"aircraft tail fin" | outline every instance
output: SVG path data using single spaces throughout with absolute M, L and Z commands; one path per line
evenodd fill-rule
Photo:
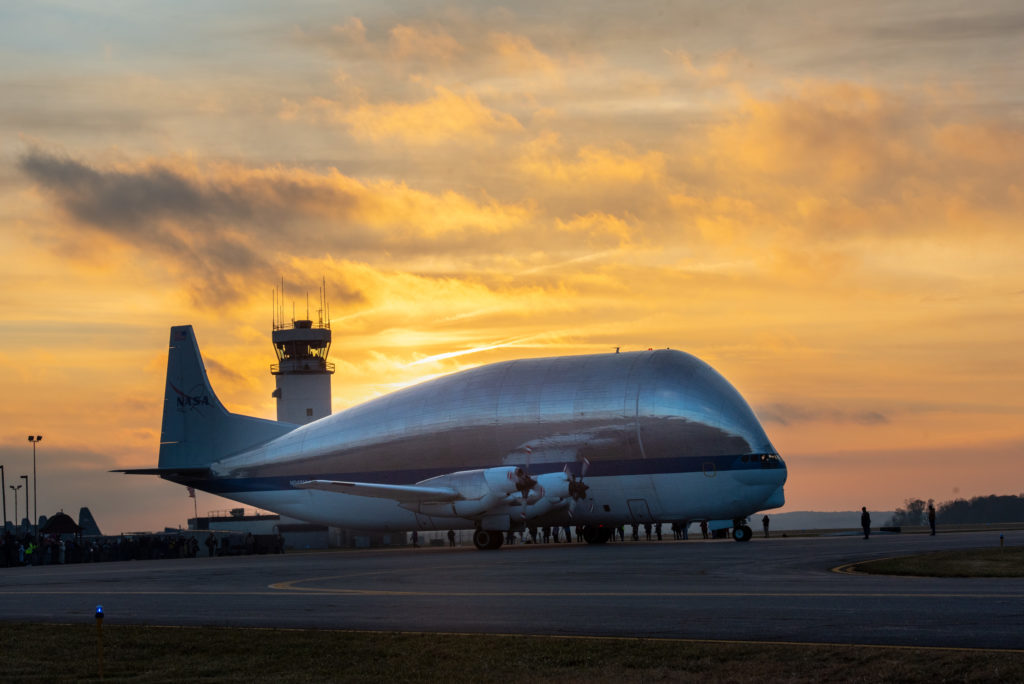
M 82 530 L 82 535 L 93 536 L 101 536 L 101 533 L 97 524 L 89 508 L 87 507 L 81 507 L 80 510 L 78 523 Z
M 171 327 L 158 467 L 162 469 L 201 468 L 221 459 L 259 445 L 293 430 L 297 425 L 230 413 L 218 399 L 210 384 L 192 326 L 187 325 Z

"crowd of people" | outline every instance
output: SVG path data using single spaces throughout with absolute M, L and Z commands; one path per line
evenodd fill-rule
M 505 544 L 571 543 L 584 541 L 582 526 L 530 526 L 517 530 L 511 530 L 506 533 Z M 636 523 L 631 525 L 630 539 L 637 541 L 644 539 L 648 541 L 663 539 L 663 523 Z M 688 523 L 671 523 L 671 529 L 674 539 L 679 540 L 688 539 Z M 610 527 L 612 533 L 609 541 L 626 541 L 627 525 Z M 704 539 L 711 537 L 706 522 L 700 522 Z M 454 532 L 449 531 L 449 543 L 454 547 Z
M 201 545 L 196 532 L 183 532 L 121 535 L 114 537 L 83 537 L 79 535 L 40 535 L 38 541 L 30 531 L 18 536 L 7 530 L 0 538 L 0 562 L 5 567 L 66 564 L 75 563 L 182 558 L 195 558 L 199 556 L 232 555 L 259 553 L 281 553 L 284 549 L 283 537 L 275 535 L 268 539 L 258 539 L 250 533 L 243 535 L 235 533 L 217 535 L 208 531 Z

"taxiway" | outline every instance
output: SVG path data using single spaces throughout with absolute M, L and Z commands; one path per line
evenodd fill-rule
M 441 548 L 373 550 L 32 567 L 0 569 L 0 620 L 31 622 L 91 621 L 96 605 L 103 604 L 108 624 L 208 625 L 439 632 L 606 636 L 1016 649 L 1024 648 L 1024 579 L 948 579 L 841 574 L 832 569 L 855 561 L 935 550 L 999 545 L 999 531 L 926 535 L 859 536 L 757 539 L 744 545 L 730 541 L 624 542 L 595 546 L 572 544 L 505 547 L 497 552 Z M 1024 531 L 1007 531 L 1006 545 L 1024 544 Z

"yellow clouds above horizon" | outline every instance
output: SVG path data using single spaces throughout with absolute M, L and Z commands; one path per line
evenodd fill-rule
M 163 13 L 160 31 L 137 24 L 105 37 L 98 53 L 88 31 L 39 45 L 1 25 L 12 59 L 0 110 L 0 244 L 11 263 L 1 276 L 0 365 L 30 409 L 0 403 L 7 425 L 53 409 L 69 415 L 80 446 L 92 440 L 126 461 L 152 437 L 167 325 L 194 322 L 216 385 L 232 408 L 272 417 L 268 386 L 270 289 L 283 277 L 297 304 L 325 278 L 334 321 L 335 402 L 338 409 L 424 377 L 506 357 L 673 346 L 711 361 L 751 401 L 779 449 L 805 455 L 856 450 L 919 453 L 941 445 L 1020 442 L 1024 283 L 1018 255 L 1024 250 L 1024 132 L 1020 76 L 1004 65 L 1018 63 L 1020 10 L 1010 5 L 957 11 L 953 22 L 941 6 L 854 16 L 838 5 L 736 9 L 696 2 L 625 13 L 591 5 L 491 7 L 457 3 L 440 7 L 258 9 L 244 21 L 212 12 L 201 33 Z M 104 401 L 131 400 L 127 420 L 93 414 L 84 387 L 97 388 Z M 106 379 L 120 349 L 138 371 Z M 46 369 L 36 390 L 25 361 Z M 68 341 L 69 354 L 53 353 L 51 339 Z
M 365 101 L 354 105 L 316 97 L 304 107 L 287 101 L 284 106 L 289 120 L 308 112 L 314 119 L 318 117 L 347 126 L 353 138 L 374 142 L 395 139 L 407 144 L 430 146 L 449 141 L 472 142 L 491 140 L 495 132 L 520 130 L 521 126 L 514 117 L 495 112 L 484 106 L 474 93 L 459 95 L 444 87 L 437 86 L 432 97 L 421 102 L 371 104 Z

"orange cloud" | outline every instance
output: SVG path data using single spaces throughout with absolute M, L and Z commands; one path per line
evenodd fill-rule
M 572 233 L 588 235 L 592 240 L 600 242 L 609 237 L 615 239 L 620 245 L 629 243 L 633 229 L 625 220 L 615 216 L 597 213 L 593 213 L 583 216 L 577 215 L 568 221 L 556 219 L 556 227 L 560 230 Z
M 500 32 L 493 32 L 489 34 L 489 43 L 500 61 L 506 69 L 515 73 L 521 73 L 538 72 L 551 76 L 558 75 L 559 67 L 553 59 L 536 48 L 531 40 L 525 35 Z
M 523 173 L 546 183 L 551 183 L 561 187 L 578 187 L 591 188 L 595 186 L 630 184 L 659 181 L 664 174 L 665 160 L 662 153 L 653 151 L 637 154 L 630 150 L 619 152 L 594 146 L 585 146 L 576 151 L 575 158 L 564 159 L 557 134 L 548 132 L 529 143 L 518 161 L 518 166 Z
M 442 86 L 436 86 L 433 98 L 411 103 L 391 102 L 376 105 L 363 101 L 353 105 L 323 98 L 313 98 L 304 108 L 289 102 L 286 118 L 295 119 L 299 109 L 307 111 L 316 119 L 345 125 L 355 139 L 373 142 L 396 140 L 408 145 L 434 146 L 450 142 L 462 143 L 491 141 L 497 134 L 521 131 L 522 126 L 513 116 L 489 109 L 473 92 L 460 95 Z
M 714 55 L 707 59 L 701 59 L 695 60 L 693 55 L 685 50 L 666 50 L 666 53 L 674 63 L 678 64 L 686 75 L 704 87 L 716 86 L 738 80 L 739 73 L 750 70 L 751 66 L 750 59 L 744 56 L 734 49 Z
M 424 28 L 407 25 L 396 25 L 389 32 L 391 50 L 392 54 L 399 59 L 418 58 L 444 62 L 451 61 L 465 52 L 457 40 L 443 30 L 436 27 L 430 30 Z

